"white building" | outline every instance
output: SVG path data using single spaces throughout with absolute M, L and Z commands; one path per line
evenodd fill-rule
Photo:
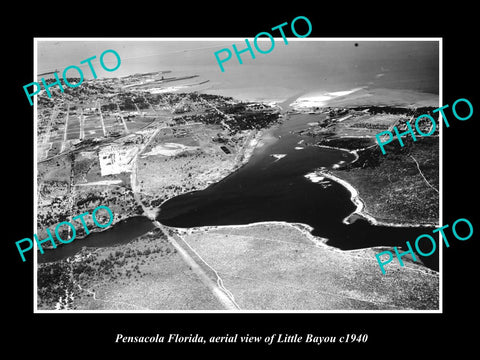
M 101 169 L 101 175 L 103 176 L 117 174 L 124 172 L 131 172 L 132 168 L 132 161 L 140 149 L 135 145 L 125 146 L 127 145 L 111 145 L 103 148 L 99 152 L 99 161 Z

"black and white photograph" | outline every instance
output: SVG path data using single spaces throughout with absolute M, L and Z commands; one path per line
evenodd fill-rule
M 311 3 L 258 4 L 226 3 L 85 4 L 31 4 L 7 13 L 17 24 L 3 23 L 5 72 L 2 95 L 4 100 L 3 155 L 5 271 L 4 302 L 7 352 L 33 348 L 36 356 L 132 357 L 237 356 L 273 357 L 289 355 L 325 358 L 404 356 L 436 358 L 450 349 L 463 356 L 474 351 L 478 244 L 477 175 L 478 98 L 474 10 L 463 4 L 424 7 L 417 4 Z
M 440 184 L 439 149 L 440 125 L 436 119 L 415 119 L 440 107 L 440 39 L 343 39 L 275 38 L 273 44 L 266 35 L 263 41 L 192 39 L 36 39 L 38 81 L 42 81 L 42 91 L 36 95 L 37 131 L 37 238 L 47 240 L 49 228 L 57 247 L 49 239 L 36 251 L 37 310 L 224 311 L 439 310 L 439 260 L 436 242 L 423 241 L 408 254 L 407 239 L 412 245 L 420 234 L 429 233 L 439 224 Z M 211 61 L 215 52 L 221 60 L 231 52 L 243 60 Z M 393 138 L 394 128 L 405 133 L 409 120 L 416 131 Z M 232 50 L 232 43 L 249 51 Z M 274 47 L 268 55 L 257 52 L 263 50 Z

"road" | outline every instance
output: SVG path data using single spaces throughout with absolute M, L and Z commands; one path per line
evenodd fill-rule
M 420 175 L 421 175 L 424 180 L 428 186 L 438 193 L 440 192 L 435 188 L 435 187 L 430 184 L 422 172 L 419 165 L 418 161 L 411 155 L 410 156 L 414 161 L 415 162 Z
M 126 135 L 127 134 L 129 134 L 129 129 L 128 129 L 125 121 L 123 117 L 123 115 L 121 115 L 121 110 L 118 103 L 116 104 L 118 109 L 118 114 L 121 119 L 122 120 Z
M 82 140 L 83 140 L 85 136 L 84 132 L 84 128 L 85 116 L 83 114 L 83 108 L 80 108 L 79 123 L 80 121 L 80 130 L 79 139 Z
M 185 262 L 199 278 L 204 285 L 210 290 L 215 297 L 222 305 L 226 310 L 238 310 L 239 308 L 235 301 L 233 295 L 223 286 L 223 281 L 215 270 L 208 264 L 197 254 L 200 261 L 214 272 L 217 278 L 216 282 L 212 280 L 212 279 L 189 253 L 179 244 L 182 242 L 189 247 L 194 252 L 196 251 L 189 246 L 186 242 L 177 235 L 179 239 L 175 239 L 175 235 L 169 231 L 169 229 L 155 220 L 156 216 L 156 212 L 153 212 L 142 203 L 137 185 L 137 166 L 138 158 L 145 150 L 161 129 L 166 127 L 159 127 L 142 146 L 135 156 L 132 162 L 131 179 L 131 185 L 133 194 L 136 201 L 142 208 L 146 216 L 153 220 L 153 224 L 163 232 L 166 235 L 168 240 L 174 247 Z
M 55 105 L 53 109 L 47 125 L 45 135 L 44 135 L 42 143 L 46 145 L 49 141 L 51 130 L 52 125 L 53 121 L 57 116 L 59 112 L 59 110 L 58 105 Z
M 64 151 L 67 139 L 67 130 L 68 126 L 69 114 L 70 103 L 67 103 L 67 110 L 65 120 L 64 131 L 64 135 L 63 140 L 61 146 L 60 153 L 62 153 Z
M 104 122 L 103 115 L 102 113 L 100 104 L 98 100 L 97 100 L 96 104 L 99 112 L 102 126 L 103 134 L 104 138 L 105 137 L 107 136 Z
M 190 247 L 204 264 L 214 272 L 217 278 L 216 282 L 211 279 L 203 269 L 183 247 L 179 243 L 169 232 L 168 229 L 157 221 L 153 221 L 154 225 L 162 231 L 167 237 L 169 241 L 175 248 L 182 257 L 185 262 L 199 278 L 206 287 L 207 287 L 226 310 L 238 310 L 240 309 L 233 296 L 223 285 L 223 281 L 216 271 L 207 263 Z M 180 241 L 184 241 L 180 237 Z M 188 246 L 188 243 L 183 242 Z
M 215 106 L 211 104 L 204 99 L 200 97 L 201 101 L 203 102 L 208 106 L 212 108 L 216 111 L 221 115 L 229 120 L 233 120 L 230 115 L 225 114 L 225 113 L 220 110 Z M 222 119 L 221 124 L 230 131 L 231 129 L 229 125 L 224 122 Z

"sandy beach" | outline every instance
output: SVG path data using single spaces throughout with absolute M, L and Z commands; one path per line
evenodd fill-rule
M 354 93 L 364 88 L 354 88 L 354 89 L 342 91 L 332 92 L 309 93 L 299 97 L 290 105 L 292 108 L 301 110 L 302 109 L 316 107 L 322 107 L 327 105 L 332 102 L 335 98 L 344 97 Z
M 438 98 L 438 94 L 432 94 L 412 90 L 394 89 L 381 89 L 383 88 L 370 89 L 366 87 L 362 87 L 343 91 L 333 92 L 316 92 L 303 95 L 290 104 L 293 109 L 299 111 L 303 111 L 317 107 L 347 107 L 372 105 L 379 106 L 403 106 L 408 107 L 439 106 Z
M 323 180 L 323 178 L 327 178 L 340 184 L 346 188 L 351 193 L 351 200 L 355 205 L 357 209 L 341 221 L 345 224 L 349 224 L 358 216 L 367 220 L 370 224 L 379 226 L 402 227 L 421 227 L 430 225 L 432 226 L 436 226 L 436 224 L 422 224 L 400 223 L 392 223 L 378 220 L 367 211 L 364 200 L 359 195 L 358 191 L 351 184 L 323 169 L 305 175 L 306 178 L 313 182 L 317 182 Z
M 318 170 L 313 173 L 317 178 L 327 178 L 341 184 L 343 186 L 348 189 L 351 194 L 351 201 L 355 204 L 356 208 L 354 212 L 341 221 L 345 224 L 349 224 L 351 219 L 354 214 L 358 215 L 364 218 L 374 225 L 379 225 L 379 222 L 372 216 L 365 211 L 365 205 L 363 201 L 360 197 L 357 190 L 353 186 L 347 182 L 333 175 L 325 170 Z

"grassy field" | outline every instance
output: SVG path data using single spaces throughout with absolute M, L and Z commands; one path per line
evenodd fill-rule
M 379 220 L 395 223 L 438 224 L 439 220 L 439 174 L 438 137 L 420 138 L 416 143 L 409 142 L 403 149 L 398 145 L 391 146 L 386 155 L 382 155 L 378 147 L 368 149 L 359 153 L 359 159 L 351 165 L 332 171 L 333 174 L 347 181 L 358 190 L 360 197 L 364 200 L 367 212 Z M 417 161 L 425 179 L 421 175 L 415 161 Z
M 209 266 L 200 261 L 200 265 L 217 281 L 213 268 L 222 280 L 224 285 L 233 295 L 240 308 L 246 310 L 316 310 L 438 309 L 438 274 L 405 258 L 406 267 L 400 267 L 396 261 L 388 265 L 386 275 L 382 275 L 374 255 L 383 250 L 378 248 L 349 251 L 342 251 L 314 241 L 308 233 L 288 224 L 270 223 L 239 227 L 219 228 L 183 232 L 182 237 Z M 93 251 L 86 249 L 69 261 L 40 264 L 39 269 L 39 309 L 61 308 L 95 310 L 222 310 L 221 305 L 186 264 L 160 231 L 157 229 L 128 244 Z
M 378 114 L 374 115 L 370 114 L 359 114 L 357 115 L 339 122 L 335 124 L 335 131 L 336 135 L 341 137 L 345 136 L 354 137 L 367 137 L 374 138 L 378 132 L 386 130 L 398 120 L 399 116 L 392 114 Z M 352 111 L 351 111 L 348 113 L 357 113 Z
M 137 178 L 143 203 L 155 207 L 163 201 L 181 193 L 202 189 L 228 175 L 238 166 L 242 146 L 248 138 L 248 134 L 239 134 L 229 138 L 227 145 L 232 152 L 228 154 L 223 151 L 218 143 L 211 140 L 223 131 L 218 125 L 205 125 L 201 126 L 192 126 L 182 127 L 183 132 L 175 132 L 173 128 L 161 129 L 140 157 L 137 164 Z M 149 155 L 149 153 L 167 143 L 192 147 L 171 156 L 162 154 Z
M 340 166 L 331 170 L 334 175 L 350 183 L 358 192 L 365 205 L 365 211 L 380 221 L 403 224 L 407 223 L 436 225 L 439 221 L 439 136 L 424 137 L 418 136 L 415 143 L 410 137 L 403 137 L 405 146 L 401 147 L 396 140 L 385 146 L 386 155 L 382 154 L 374 136 L 379 132 L 386 130 L 395 124 L 402 123 L 409 117 L 418 115 L 428 108 L 409 109 L 407 108 L 362 106 L 356 109 L 333 109 L 327 110 L 329 118 L 318 127 L 329 133 L 320 139 L 318 144 L 346 149 L 357 152 L 359 159 L 353 163 Z
M 278 310 L 385 309 L 438 309 L 438 274 L 414 263 L 408 263 L 404 269 L 393 263 L 383 276 L 374 256 L 380 249 L 367 249 L 351 251 L 341 251 L 311 240 L 310 235 L 286 224 L 259 224 L 242 227 L 220 228 L 184 234 L 181 236 L 221 277 L 225 286 L 234 296 L 241 309 L 270 310 Z
M 149 233 L 128 244 L 109 248 L 85 249 L 68 262 L 64 260 L 53 263 L 40 264 L 38 271 L 39 290 L 38 309 L 53 309 L 61 296 L 63 301 L 61 307 L 76 310 L 159 310 L 220 309 L 220 304 L 204 286 L 158 229 Z M 65 294 L 67 291 L 72 297 L 66 300 Z

